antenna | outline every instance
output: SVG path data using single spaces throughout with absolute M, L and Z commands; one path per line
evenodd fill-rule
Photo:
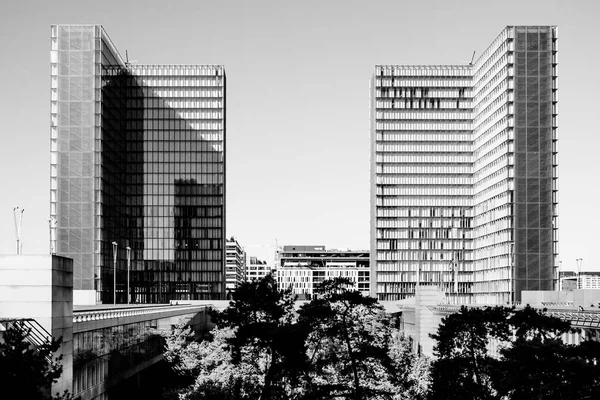
M 17 250 L 17 255 L 22 254 L 22 246 L 20 243 L 20 235 L 22 226 L 23 216 L 25 209 L 22 209 L 17 206 L 18 207 L 13 207 L 13 212 L 15 227 L 16 242 Z

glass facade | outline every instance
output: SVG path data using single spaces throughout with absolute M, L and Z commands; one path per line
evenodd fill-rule
M 521 290 L 552 290 L 557 252 L 556 139 L 556 53 L 557 28 L 547 27 L 507 27 L 473 65 L 460 66 L 376 66 L 371 85 L 371 263 L 373 281 L 370 292 L 383 300 L 396 300 L 414 295 L 415 284 L 436 284 L 460 302 L 498 303 L 520 299 Z
M 183 323 L 190 327 L 194 338 L 199 339 L 203 337 L 213 328 L 208 311 L 211 307 L 179 307 L 175 306 L 153 307 L 142 307 L 108 308 L 103 309 L 96 307 L 90 310 L 77 310 L 74 315 L 75 319 L 73 326 L 73 386 L 70 392 L 82 399 L 106 399 L 121 398 L 128 380 L 132 377 L 137 381 L 137 393 L 141 389 L 138 385 L 150 366 L 159 364 L 165 349 L 165 336 L 170 333 L 175 325 Z
M 554 271 L 547 267 L 557 264 L 554 256 L 558 253 L 557 216 L 557 72 L 557 33 L 555 28 L 547 27 L 516 27 L 514 34 L 514 67 L 513 71 L 515 84 L 514 98 L 515 164 L 514 168 L 515 194 L 514 202 L 515 242 L 515 276 L 514 287 L 517 294 L 522 290 L 552 290 L 555 277 Z
M 77 395 L 120 374 L 154 358 L 161 355 L 164 351 L 165 339 L 157 329 L 157 320 L 150 320 L 78 333 L 73 335 L 73 394 Z
M 130 291 L 128 296 L 132 302 L 159 303 L 182 299 L 218 299 L 224 297 L 225 231 L 225 74 L 222 66 L 200 65 L 133 65 L 125 63 L 100 25 L 60 25 L 51 27 L 51 216 L 56 222 L 51 235 L 54 252 L 74 259 L 74 289 L 79 290 L 96 290 L 98 302 L 109 303 L 114 301 L 114 272 L 116 262 L 116 303 L 127 302 L 127 269 L 129 264 Z M 117 244 L 115 261 L 112 242 Z

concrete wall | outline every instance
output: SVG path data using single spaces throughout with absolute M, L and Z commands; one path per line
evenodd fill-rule
M 73 322 L 73 269 L 72 259 L 51 255 L 11 255 L 9 256 L 0 256 L 0 317 L 9 318 L 33 318 L 49 333 L 55 338 L 63 337 L 63 342 L 56 355 L 62 355 L 63 373 L 52 389 L 53 394 L 67 390 L 71 391 L 72 384 Z
M 587 310 L 590 309 L 600 309 L 600 289 L 578 289 L 570 291 L 522 291 L 522 304 L 528 304 L 534 307 L 542 307 L 544 303 L 563 303 L 572 302 L 574 307 L 578 307 L 580 306 Z
M 565 303 L 573 301 L 573 291 L 522 291 L 522 295 L 521 304 L 528 304 L 534 307 L 542 307 L 542 302 L 559 303 Z
M 577 307 L 581 306 L 586 310 L 594 308 L 598 310 L 600 306 L 600 289 L 579 289 L 573 291 L 573 304 Z
M 425 286 L 421 285 L 416 287 L 415 318 L 415 340 L 421 348 L 422 353 L 429 356 L 433 356 L 433 348 L 435 341 L 428 334 L 435 333 L 441 319 L 437 316 L 428 307 L 436 306 L 443 301 L 444 293 L 439 291 L 438 286 Z

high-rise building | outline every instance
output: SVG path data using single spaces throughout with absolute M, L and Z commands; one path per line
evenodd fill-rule
M 232 237 L 226 241 L 226 291 L 229 298 L 231 292 L 235 291 L 240 284 L 246 280 L 245 276 L 246 272 L 246 253 L 243 248 L 234 237 Z
M 370 279 L 369 252 L 362 250 L 334 249 L 326 250 L 325 246 L 293 245 L 286 245 L 278 252 L 277 261 L 277 274 L 278 286 L 280 290 L 289 289 L 302 300 L 310 300 L 319 290 L 319 284 L 325 280 L 341 277 L 353 281 L 353 288 L 365 294 L 369 294 Z
M 468 65 L 425 66 L 377 65 L 371 82 L 371 293 L 382 300 L 395 300 L 413 296 L 417 285 L 435 284 L 461 302 L 503 303 L 520 299 L 521 290 L 551 290 L 556 286 L 557 225 L 557 28 L 553 26 L 508 26 L 478 58 Z
M 122 303 L 128 301 L 146 303 L 157 303 L 181 299 L 220 299 L 225 295 L 225 72 L 222 65 L 133 65 L 123 59 L 101 25 L 52 25 L 51 30 L 51 196 L 50 213 L 54 223 L 51 227 L 52 252 L 73 258 L 75 302 Z

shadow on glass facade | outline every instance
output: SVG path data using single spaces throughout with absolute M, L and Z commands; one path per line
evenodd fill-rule
M 71 393 L 83 399 L 105 399 L 122 398 L 123 385 L 132 377 L 139 382 L 133 382 L 133 393 L 140 392 L 139 379 L 143 378 L 150 366 L 161 363 L 165 347 L 165 335 L 170 334 L 173 325 L 185 322 L 189 326 L 195 339 L 202 339 L 214 327 L 205 307 L 192 311 L 174 307 L 162 307 L 158 309 L 144 306 L 143 308 L 128 308 L 106 309 L 106 313 L 123 314 L 118 316 L 114 314 L 108 318 L 104 315 L 98 315 L 74 324 L 73 343 L 73 387 Z M 91 311 L 100 314 L 103 311 Z M 165 387 L 165 381 L 159 385 Z M 158 386 L 159 395 L 162 388 Z
M 74 289 L 95 291 L 97 302 L 107 303 L 118 302 L 160 303 L 182 299 L 221 299 L 224 295 L 225 229 L 225 74 L 222 66 L 130 65 L 124 62 L 100 25 L 58 25 L 51 28 L 51 82 L 51 215 L 56 221 L 51 237 L 54 252 L 74 259 Z M 116 241 L 116 269 L 112 243 Z

